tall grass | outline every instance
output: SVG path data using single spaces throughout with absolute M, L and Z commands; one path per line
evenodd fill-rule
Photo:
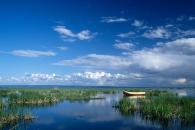
M 30 113 L 30 111 L 26 108 L 34 106 L 40 106 L 51 105 L 59 102 L 64 100 L 75 101 L 88 101 L 91 99 L 98 98 L 102 98 L 100 97 L 94 97 L 99 93 L 107 93 L 105 94 L 111 93 L 115 93 L 116 91 L 117 90 L 109 89 L 82 89 L 74 88 L 76 89 L 71 88 L 65 89 L 61 88 L 47 88 L 43 89 L 35 88 L 14 88 L 10 89 L 1 89 L 0 92 L 0 129 L 4 124 L 8 124 L 20 121 L 27 120 L 31 120 L 34 118 Z
M 92 98 L 94 98 L 95 95 L 99 93 L 114 93 L 114 91 L 113 90 L 109 90 L 85 89 L 62 89 L 57 88 L 53 89 L 18 89 L 9 93 L 9 100 L 10 104 L 48 104 L 55 103 L 61 101 L 65 99 L 73 101 L 76 100 L 88 100 Z
M 159 121 L 165 123 L 163 122 L 168 122 L 175 119 L 180 121 L 183 123 L 193 123 L 195 120 L 195 99 L 190 97 L 178 97 L 177 95 L 169 93 L 169 92 L 162 91 L 164 92 L 157 91 L 153 91 L 155 92 L 148 92 L 146 98 L 142 99 L 138 99 L 138 101 L 139 107 L 133 107 L 133 111 L 139 111 L 139 112 L 142 116 L 142 117 L 146 119 Z M 117 104 L 120 111 L 123 113 L 127 111 L 132 109 L 132 100 L 125 98 L 126 99 L 121 99 Z
M 131 114 L 136 111 L 137 107 L 136 109 L 136 104 L 127 98 L 124 98 L 122 99 L 117 103 L 113 106 L 118 109 L 120 110 L 118 111 L 120 111 L 122 115 L 127 116 Z

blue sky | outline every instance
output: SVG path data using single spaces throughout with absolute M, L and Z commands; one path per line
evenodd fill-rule
M 1 44 L 0 53 L 1 58 L 0 67 L 0 84 L 49 84 L 72 85 L 135 86 L 193 86 L 195 82 L 195 71 L 193 73 L 195 60 L 195 2 L 192 0 L 174 0 L 170 1 L 166 0 L 150 0 L 146 1 L 140 0 L 106 0 L 102 1 L 98 0 L 46 0 L 31 0 L 27 1 L 23 0 L 0 0 L 0 46 Z

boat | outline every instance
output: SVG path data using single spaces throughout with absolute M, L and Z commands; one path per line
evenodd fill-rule
M 145 94 L 145 92 L 135 92 L 123 91 L 123 94 L 126 96 L 144 96 Z

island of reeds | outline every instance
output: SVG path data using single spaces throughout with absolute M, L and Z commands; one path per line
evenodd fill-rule
M 37 117 L 33 116 L 35 115 L 32 115 L 28 106 L 32 106 L 31 107 L 35 106 L 39 106 L 52 105 L 60 102 L 64 100 L 75 101 L 88 101 L 94 99 L 101 99 L 104 97 L 94 97 L 99 93 L 114 93 L 115 91 L 116 90 L 108 89 L 78 89 L 80 88 L 74 89 L 68 88 L 64 89 L 56 88 L 47 88 L 43 89 L 35 88 L 26 88 L 28 89 L 22 88 L 11 88 L 9 89 L 0 89 L 0 128 L 4 126 L 3 125 L 16 123 L 20 121 L 30 121 Z
M 166 126 L 167 125 L 172 121 L 176 121 L 186 125 L 187 124 L 193 124 L 195 121 L 195 98 L 191 97 L 181 97 L 176 94 L 165 91 L 153 90 L 152 91 L 148 91 L 146 92 L 146 96 L 133 99 L 130 97 L 125 97 L 115 104 L 115 106 L 122 114 L 127 116 L 133 114 L 137 113 L 143 118 L 147 120 L 154 121 L 161 123 Z

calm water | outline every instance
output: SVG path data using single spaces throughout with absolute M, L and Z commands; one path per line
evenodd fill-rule
M 189 127 L 182 126 L 177 122 L 173 122 L 168 126 L 164 126 L 158 122 L 154 122 L 142 119 L 140 115 L 136 114 L 129 116 L 123 115 L 113 107 L 114 103 L 122 98 L 122 93 L 117 94 L 105 94 L 97 95 L 97 97 L 105 97 L 105 99 L 101 99 L 85 101 L 77 101 L 73 102 L 69 101 L 64 101 L 60 103 L 53 105 L 49 106 L 37 107 L 30 108 L 32 112 L 32 114 L 36 116 L 36 119 L 31 122 L 25 122 L 27 123 L 22 122 L 18 125 L 16 125 L 15 129 L 21 129 L 42 130 L 88 130 L 86 129 L 95 130 L 160 130 L 164 129 L 181 130 L 189 129 L 190 130 L 195 130 L 195 126 L 187 126 Z M 182 89 L 176 90 L 170 89 L 175 92 L 182 96 L 195 96 L 194 89 L 193 91 L 189 90 Z

